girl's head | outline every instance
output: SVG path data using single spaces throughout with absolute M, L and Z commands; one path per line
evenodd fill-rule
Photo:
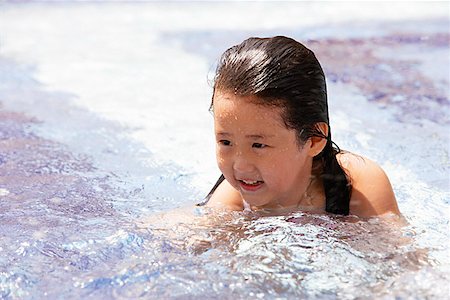
M 326 137 L 316 125 L 321 122 L 329 123 L 325 77 L 322 69 L 313 52 L 293 39 L 281 36 L 270 38 L 250 38 L 238 45 L 232 47 L 223 54 L 218 65 L 214 85 L 214 94 L 221 91 L 232 93 L 239 96 L 256 96 L 256 103 L 266 106 L 274 106 L 282 109 L 282 118 L 287 128 L 294 129 L 297 133 L 297 137 L 300 144 L 313 136 Z M 212 107 L 215 103 L 213 98 Z
M 214 91 L 211 107 L 214 113 L 218 150 L 217 155 L 218 163 L 226 179 L 243 194 L 244 200 L 254 198 L 255 205 L 270 205 L 274 200 L 287 202 L 299 200 L 290 198 L 301 197 L 308 187 L 312 170 L 317 170 L 319 177 L 323 180 L 327 202 L 327 212 L 348 214 L 339 210 L 341 206 L 339 198 L 349 198 L 349 191 L 345 174 L 336 161 L 337 150 L 332 147 L 328 113 L 326 86 L 324 73 L 313 52 L 295 40 L 286 37 L 278 36 L 271 38 L 250 38 L 224 52 L 218 64 L 214 84 Z M 291 142 L 295 142 L 296 149 L 292 149 Z

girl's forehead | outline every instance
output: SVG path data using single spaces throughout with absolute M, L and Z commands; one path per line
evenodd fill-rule
M 213 100 L 213 111 L 215 120 L 232 117 L 236 119 L 242 118 L 260 120 L 271 120 L 279 122 L 283 122 L 282 115 L 282 109 L 278 107 L 274 106 L 259 104 L 262 100 L 255 96 L 241 96 L 230 93 L 216 93 Z
M 214 97 L 214 106 L 213 110 L 214 116 L 215 132 L 220 135 L 243 136 L 247 138 L 258 137 L 280 140 L 284 143 L 296 143 L 296 134 L 294 130 L 287 128 L 282 118 L 282 109 L 277 107 L 258 104 L 255 103 L 255 97 L 246 97 L 231 95 L 227 95 L 224 97 Z

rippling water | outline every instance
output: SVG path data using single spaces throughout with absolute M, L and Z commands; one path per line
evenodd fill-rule
M 355 5 L 304 3 L 175 3 L 114 4 L 110 3 L 0 4 L 0 299 L 100 299 L 169 298 L 272 299 L 276 298 L 341 299 L 441 299 L 448 298 L 450 277 L 449 252 L 449 153 L 448 142 L 449 106 L 449 12 L 447 3 L 422 4 L 365 4 L 356 11 Z M 389 217 L 371 220 L 296 212 L 277 216 L 254 213 L 219 213 L 192 206 L 209 190 L 218 175 L 214 160 L 211 117 L 207 111 L 211 90 L 206 81 L 218 55 L 227 47 L 250 35 L 264 35 L 286 34 L 303 41 L 316 52 L 327 73 L 333 134 L 340 147 L 374 158 L 384 167 L 391 179 L 404 218 Z

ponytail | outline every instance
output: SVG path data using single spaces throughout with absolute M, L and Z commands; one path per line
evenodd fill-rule
M 351 185 L 344 171 L 337 160 L 336 155 L 341 152 L 338 146 L 334 147 L 331 138 L 331 131 L 328 135 L 326 145 L 322 152 L 320 157 L 322 160 L 322 174 L 319 176 L 322 178 L 326 199 L 326 212 L 335 214 L 348 215 L 349 213 L 349 207 L 351 192 Z

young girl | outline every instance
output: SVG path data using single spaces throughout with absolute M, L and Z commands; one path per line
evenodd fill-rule
M 304 210 L 345 215 L 349 214 L 366 217 L 389 213 L 400 214 L 389 179 L 378 165 L 366 158 L 342 151 L 333 145 L 329 123 L 326 86 L 324 73 L 313 52 L 295 40 L 281 36 L 271 38 L 250 38 L 227 50 L 221 57 L 216 73 L 211 107 L 214 117 L 217 161 L 222 175 L 206 198 L 205 206 L 233 210 L 262 210 L 274 212 L 281 211 Z

